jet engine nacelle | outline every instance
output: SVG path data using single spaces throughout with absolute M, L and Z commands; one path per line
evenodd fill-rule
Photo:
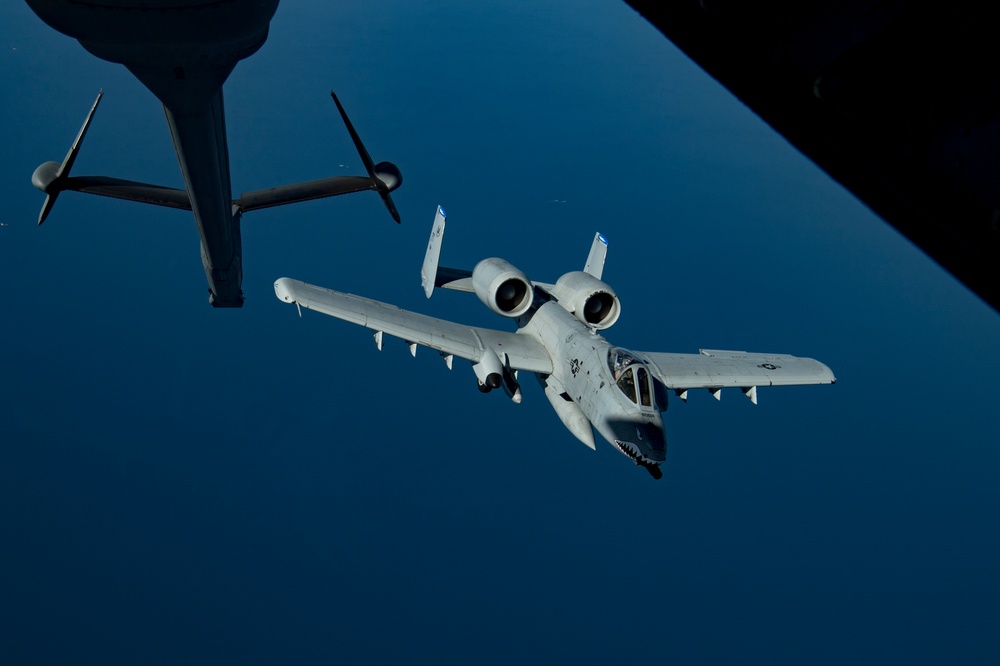
M 614 290 L 604 282 L 586 272 L 578 271 L 565 274 L 557 281 L 552 293 L 566 309 L 574 314 L 580 321 L 597 330 L 603 330 L 614 324 L 620 315 L 621 309 L 620 302 Z
M 473 288 L 479 299 L 495 313 L 508 317 L 518 317 L 526 313 L 531 307 L 534 295 L 531 282 L 521 271 L 503 259 L 489 258 L 479 262 L 473 270 L 472 279 Z

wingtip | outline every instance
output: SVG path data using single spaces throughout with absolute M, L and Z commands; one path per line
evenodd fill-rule
M 278 299 L 288 303 L 296 302 L 291 290 L 291 280 L 286 277 L 281 277 L 274 282 L 274 288 L 275 294 Z

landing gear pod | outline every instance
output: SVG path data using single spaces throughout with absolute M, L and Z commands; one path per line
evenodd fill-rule
M 503 367 L 498 357 L 492 351 L 487 350 L 479 362 L 472 365 L 477 378 L 480 391 L 486 393 L 503 385 Z

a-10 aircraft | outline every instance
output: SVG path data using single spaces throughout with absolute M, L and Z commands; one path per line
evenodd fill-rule
M 100 93 L 62 164 L 48 161 L 37 168 L 31 179 L 36 188 L 47 194 L 37 223 L 44 223 L 61 191 L 77 191 L 192 211 L 200 235 L 202 261 L 209 288 L 209 302 L 215 307 L 239 307 L 243 306 L 241 216 L 246 211 L 366 190 L 376 191 L 397 223 L 400 217 L 388 193 L 402 184 L 399 169 L 390 162 L 374 164 L 336 96 L 332 95 L 367 171 L 367 176 L 340 176 L 247 192 L 235 200 L 232 195 L 222 86 L 238 62 L 256 52 L 264 43 L 279 0 L 208 2 L 201 0 L 26 0 L 31 9 L 51 27 L 78 40 L 84 48 L 101 59 L 122 64 L 161 101 L 186 189 L 178 189 L 101 176 L 69 176 L 83 140 L 101 98 Z
M 447 215 L 439 205 L 420 276 L 428 299 L 436 286 L 474 292 L 493 312 L 516 320 L 518 330 L 514 333 L 458 324 L 407 311 L 385 303 L 284 278 L 274 282 L 278 299 L 372 329 L 379 351 L 385 334 L 404 339 L 415 356 L 417 344 L 439 350 L 450 370 L 454 356 L 470 360 L 481 392 L 500 388 L 517 403 L 521 403 L 520 370 L 534 373 L 552 406 L 566 427 L 587 446 L 595 450 L 594 429 L 619 451 L 659 480 L 666 453 L 666 439 L 661 412 L 666 410 L 669 390 L 685 401 L 690 389 L 706 389 L 718 399 L 723 388 L 737 387 L 756 404 L 758 386 L 832 384 L 836 380 L 829 367 L 815 360 L 780 354 L 703 350 L 698 354 L 634 352 L 615 346 L 598 333 L 615 323 L 622 309 L 616 292 L 601 280 L 608 242 L 600 233 L 596 234 L 583 271 L 566 273 L 554 284 L 530 281 L 520 270 L 501 258 L 483 259 L 470 271 L 439 267 L 439 259 Z

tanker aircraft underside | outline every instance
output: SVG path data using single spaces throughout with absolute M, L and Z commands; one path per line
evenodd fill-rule
M 248 192 L 234 199 L 232 195 L 222 86 L 238 61 L 255 53 L 264 43 L 279 0 L 256 0 L 252 2 L 208 2 L 196 0 L 26 0 L 31 9 L 51 27 L 78 40 L 85 49 L 101 59 L 122 64 L 162 102 L 185 187 L 178 189 L 101 176 L 69 176 L 103 93 L 99 93 L 81 129 L 62 163 L 45 162 L 32 174 L 33 185 L 47 195 L 37 222 L 43 224 L 61 191 L 76 191 L 192 211 L 200 238 L 201 255 L 209 290 L 209 302 L 215 307 L 239 307 L 243 306 L 241 216 L 246 211 L 367 190 L 376 191 L 397 223 L 400 217 L 389 194 L 402 183 L 401 171 L 391 162 L 374 164 L 336 96 L 331 93 L 365 167 L 367 176 L 339 176 Z

